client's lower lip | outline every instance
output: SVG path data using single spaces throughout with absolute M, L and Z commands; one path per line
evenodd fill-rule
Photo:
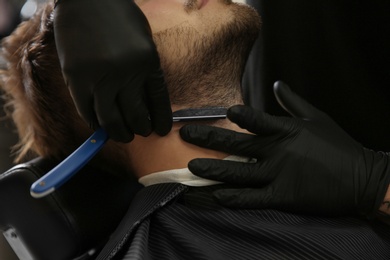
M 200 0 L 199 10 L 200 9 L 204 7 L 204 6 L 208 4 L 209 0 Z

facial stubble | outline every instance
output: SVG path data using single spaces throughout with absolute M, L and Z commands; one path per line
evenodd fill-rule
M 160 57 L 172 104 L 184 106 L 199 106 L 218 105 L 225 106 L 234 104 L 242 100 L 241 95 L 240 82 L 247 58 L 260 29 L 260 17 L 254 9 L 248 6 L 234 3 L 229 3 L 228 11 L 233 18 L 228 21 L 224 21 L 212 28 L 208 28 L 205 32 L 188 24 L 184 24 L 153 35 Z

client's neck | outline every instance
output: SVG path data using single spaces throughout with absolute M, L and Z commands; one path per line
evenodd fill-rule
M 201 148 L 183 141 L 180 137 L 179 130 L 185 124 L 179 123 L 174 123 L 172 130 L 167 136 L 162 137 L 154 133 L 148 137 L 136 136 L 134 140 L 128 145 L 128 151 L 131 156 L 130 160 L 133 167 L 134 174 L 139 178 L 152 173 L 166 170 L 186 168 L 189 161 L 195 158 L 211 158 L 222 159 L 228 156 L 228 154 L 212 150 Z M 243 130 L 226 119 L 221 121 L 227 121 L 222 124 L 224 128 L 226 128 L 237 131 L 243 131 Z

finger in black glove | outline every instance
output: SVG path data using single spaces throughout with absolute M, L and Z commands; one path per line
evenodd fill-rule
M 234 189 L 220 189 L 214 194 L 220 203 L 232 207 L 257 208 L 270 208 L 294 212 L 325 215 L 341 215 L 359 212 L 367 217 L 377 210 L 388 187 L 390 179 L 389 156 L 366 149 L 350 137 L 327 115 L 309 104 L 290 90 L 288 86 L 281 82 L 277 82 L 274 87 L 276 97 L 281 106 L 295 118 L 272 116 L 245 106 L 234 106 L 228 110 L 228 118 L 233 122 L 255 134 L 255 135 L 241 133 L 209 126 L 188 125 L 181 129 L 181 136 L 186 141 L 199 146 L 257 159 L 257 163 L 245 163 L 208 159 L 194 159 L 189 164 L 189 169 L 198 176 L 246 187 Z
M 146 135 L 150 134 L 153 129 L 160 135 L 165 135 L 170 131 L 172 124 L 172 118 L 169 98 L 155 45 L 152 39 L 149 24 L 142 12 L 132 0 L 63 0 L 58 2 L 54 14 L 55 39 L 63 74 L 79 113 L 84 120 L 93 128 L 100 126 L 106 130 L 111 138 L 117 141 L 127 142 L 133 140 L 133 134 Z

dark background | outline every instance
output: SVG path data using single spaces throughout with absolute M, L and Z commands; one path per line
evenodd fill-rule
M 368 148 L 390 152 L 390 122 L 389 118 L 390 110 L 390 0 L 371 0 L 367 1 L 355 0 L 248 0 L 248 2 L 257 8 L 262 17 L 263 25 L 260 38 L 252 54 L 244 83 L 247 92 L 246 99 L 251 105 L 275 115 L 285 115 L 273 96 L 272 87 L 275 80 L 283 80 L 294 90 L 315 106 L 326 112 L 333 118 L 352 136 Z

